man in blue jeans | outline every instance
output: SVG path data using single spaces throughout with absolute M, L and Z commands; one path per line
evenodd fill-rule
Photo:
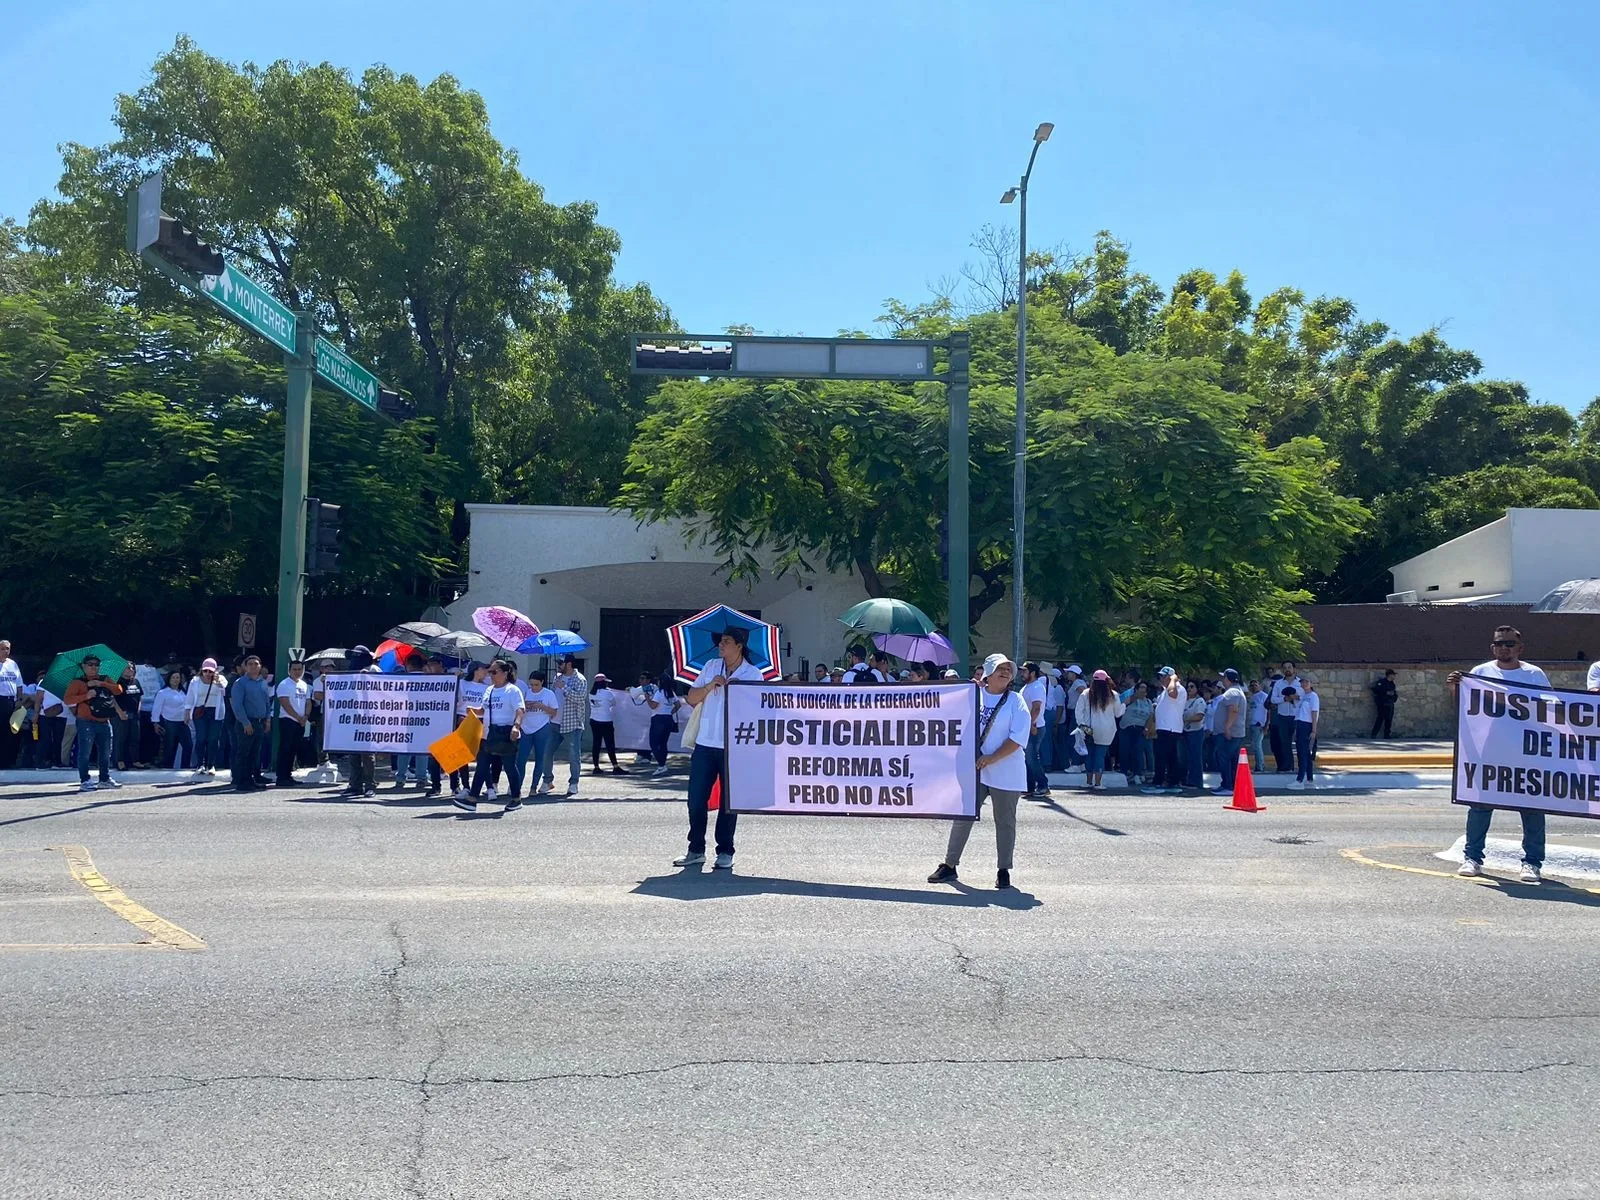
M 1523 642 L 1521 632 L 1511 625 L 1501 625 L 1494 630 L 1491 641 L 1492 659 L 1473 668 L 1470 674 L 1534 687 L 1550 688 L 1549 679 L 1540 667 L 1520 661 Z M 1523 862 L 1520 878 L 1523 883 L 1537 884 L 1542 882 L 1541 870 L 1545 852 L 1546 821 L 1544 812 L 1521 809 Z M 1486 841 L 1494 810 L 1492 806 L 1470 805 L 1468 809 L 1463 863 L 1458 873 L 1468 878 L 1482 875 Z M 1454 698 L 1457 693 L 1463 673 L 1455 670 L 1446 677 Z
M 269 687 L 262 675 L 260 659 L 252 654 L 243 661 L 243 673 L 227 688 L 227 696 L 234 715 L 234 754 L 232 768 L 234 792 L 246 792 L 264 789 L 267 785 L 260 763 L 268 732 L 272 700 Z
M 560 660 L 556 689 L 561 696 L 559 724 L 560 746 L 565 750 L 569 768 L 569 780 L 565 795 L 569 797 L 577 795 L 581 769 L 583 733 L 588 723 L 589 709 L 589 686 L 586 677 L 578 670 L 574 656 L 568 654 Z
M 1050 790 L 1043 757 L 1044 745 L 1049 736 L 1044 713 L 1048 683 L 1037 662 L 1029 661 L 1022 665 L 1023 686 L 1020 694 L 1029 712 L 1031 724 L 1025 759 L 1027 791 L 1026 795 L 1034 797 L 1047 796 Z

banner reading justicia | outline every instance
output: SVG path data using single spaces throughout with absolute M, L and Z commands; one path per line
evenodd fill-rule
M 967 681 L 908 685 L 834 686 L 734 683 L 727 688 L 725 792 L 733 812 L 762 813 L 974 819 L 976 815 L 977 688 Z
M 1467 674 L 1460 679 L 1452 802 L 1600 818 L 1600 695 L 1498 680 Z

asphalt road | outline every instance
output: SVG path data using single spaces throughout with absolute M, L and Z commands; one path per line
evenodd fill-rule
M 1023 803 L 1014 892 L 994 892 L 991 826 L 974 834 L 958 888 L 926 885 L 949 826 L 934 822 L 745 817 L 735 872 L 682 875 L 668 864 L 683 847 L 682 783 L 602 779 L 576 799 L 465 818 L 409 792 L 399 803 L 349 803 L 312 791 L 240 796 L 216 788 L 0 789 L 0 1194 L 31 1197 L 1123 1197 L 1600 1195 L 1593 1115 L 1600 1107 L 1600 895 L 1577 886 L 1471 883 L 1429 855 L 1459 837 L 1463 820 L 1439 792 L 1273 796 L 1262 815 L 1224 813 L 1216 799 L 1062 794 L 1055 806 Z M 1594 846 L 1595 823 L 1552 819 L 1550 839 Z

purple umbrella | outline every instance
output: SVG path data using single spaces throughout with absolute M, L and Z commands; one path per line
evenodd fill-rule
M 940 666 L 953 665 L 958 659 L 952 645 L 945 636 L 936 631 L 926 636 L 903 634 L 876 634 L 872 641 L 879 649 L 904 661 L 915 662 L 931 661 Z
M 475 628 L 497 646 L 513 652 L 523 642 L 538 635 L 540 631 L 530 618 L 514 609 L 502 606 L 491 606 L 476 609 L 471 616 Z

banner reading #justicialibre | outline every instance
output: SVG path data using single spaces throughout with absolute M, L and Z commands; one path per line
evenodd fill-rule
M 882 685 L 795 685 L 737 682 L 727 686 L 724 791 L 731 809 L 737 813 L 975 819 L 977 802 L 976 755 L 978 692 L 971 682 Z

